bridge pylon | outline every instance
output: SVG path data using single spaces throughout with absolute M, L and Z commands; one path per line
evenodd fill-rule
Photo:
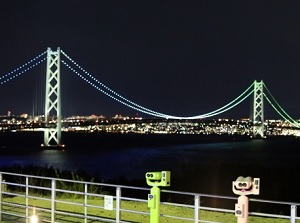
M 58 147 L 62 146 L 61 141 L 61 96 L 60 61 L 60 47 L 56 51 L 52 51 L 50 47 L 47 50 L 47 60 L 46 77 L 45 100 L 45 117 L 44 140 L 44 144 L 41 146 L 50 147 Z
M 252 131 L 253 137 L 265 138 L 264 118 L 264 104 L 263 97 L 264 99 L 263 90 L 264 84 L 262 80 L 260 81 L 256 81 L 255 79 L 254 83 L 254 87 L 253 114 L 253 124 Z

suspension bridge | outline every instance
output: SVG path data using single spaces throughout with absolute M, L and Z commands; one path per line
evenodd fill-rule
M 132 101 L 113 90 L 104 84 L 83 68 L 77 63 L 65 52 L 58 47 L 56 51 L 49 48 L 45 51 L 14 70 L 0 77 L 0 85 L 4 85 L 17 78 L 46 61 L 45 97 L 44 112 L 46 128 L 44 130 L 44 146 L 51 147 L 61 146 L 61 122 L 62 118 L 61 101 L 61 65 L 66 67 L 81 78 L 85 82 L 103 94 L 123 105 L 142 113 L 155 117 L 170 119 L 203 119 L 215 116 L 224 113 L 237 106 L 252 95 L 253 95 L 253 108 L 251 112 L 252 132 L 253 136 L 265 137 L 264 114 L 264 101 L 266 100 L 279 115 L 293 127 L 300 128 L 300 124 L 287 113 L 279 104 L 272 95 L 262 80 L 260 81 L 254 81 L 248 88 L 232 101 L 221 107 L 213 111 L 207 113 L 194 116 L 178 116 L 170 114 L 165 114 L 140 105 Z M 50 117 L 56 117 L 56 124 L 54 128 L 50 122 Z

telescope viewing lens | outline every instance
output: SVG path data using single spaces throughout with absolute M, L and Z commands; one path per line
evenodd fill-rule
M 244 182 L 244 183 L 241 182 L 237 185 L 240 187 L 246 187 L 247 185 L 248 184 Z

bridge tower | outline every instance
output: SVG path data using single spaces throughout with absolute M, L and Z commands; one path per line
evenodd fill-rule
M 47 65 L 46 72 L 45 107 L 45 123 L 44 138 L 44 142 L 43 146 L 48 147 L 57 147 L 61 146 L 61 101 L 60 68 L 60 47 L 56 51 L 52 51 L 50 47 L 47 50 Z
M 254 84 L 254 91 L 253 118 L 253 126 L 252 131 L 253 137 L 259 137 L 263 138 L 265 137 L 264 130 L 264 114 L 263 99 L 264 97 L 263 92 L 263 88 L 264 84 L 262 80 L 260 81 L 256 81 L 255 79 Z

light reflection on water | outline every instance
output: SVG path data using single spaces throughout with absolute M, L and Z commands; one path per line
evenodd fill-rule
M 180 171 L 182 165 L 199 166 L 211 166 L 223 164 L 238 163 L 244 164 L 256 162 L 263 162 L 267 165 L 274 165 L 279 162 L 284 163 L 293 164 L 292 159 L 296 157 L 268 150 L 269 142 L 262 140 L 253 140 L 255 141 L 216 143 L 194 144 L 179 145 L 163 147 L 151 147 L 145 148 L 141 147 L 131 148 L 107 148 L 100 150 L 86 148 L 73 150 L 70 148 L 64 151 L 56 150 L 45 150 L 29 149 L 28 153 L 23 153 L 19 155 L 0 156 L 1 166 L 17 165 L 25 165 L 30 164 L 40 166 L 51 166 L 63 170 L 75 171 L 79 169 L 94 173 L 101 173 L 102 177 L 107 179 L 125 175 L 129 178 L 142 178 L 145 172 L 157 170 L 168 169 L 176 171 Z

